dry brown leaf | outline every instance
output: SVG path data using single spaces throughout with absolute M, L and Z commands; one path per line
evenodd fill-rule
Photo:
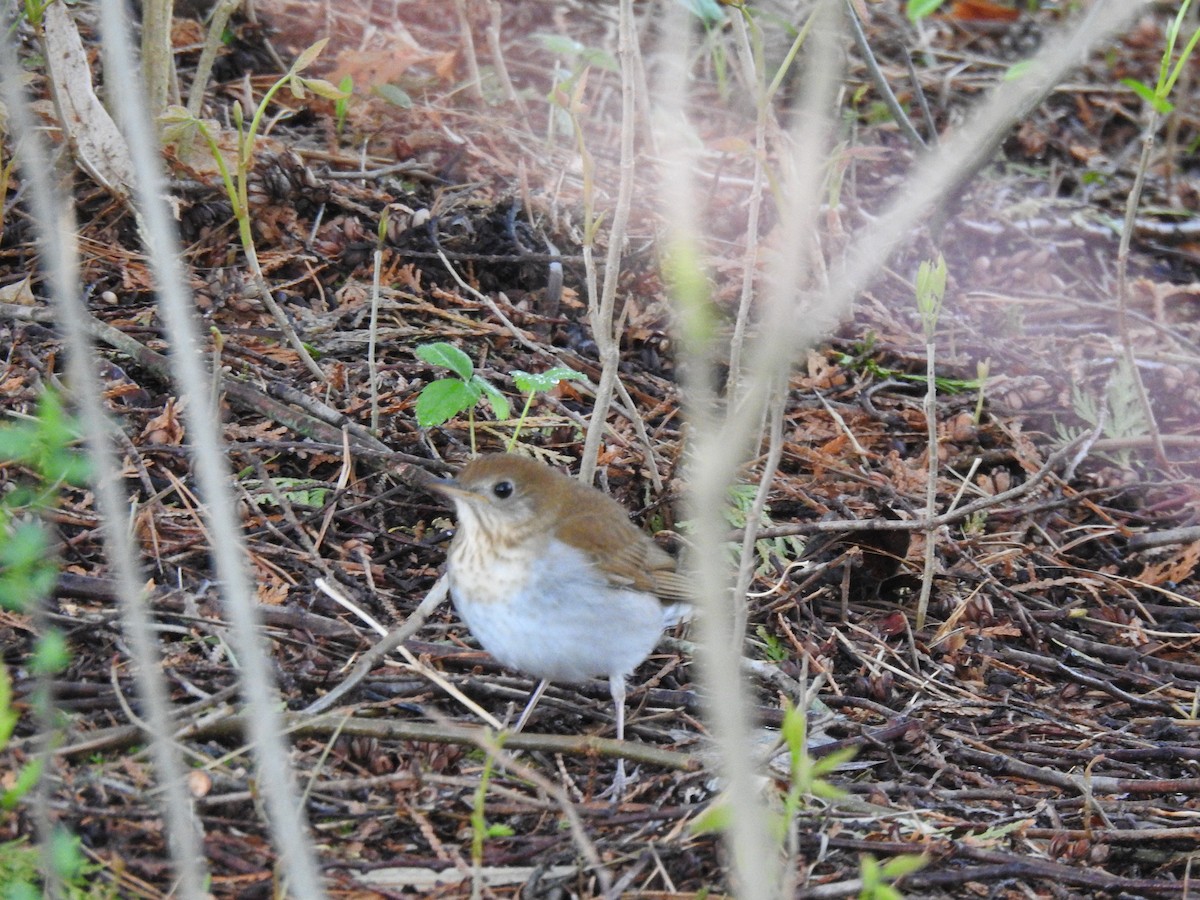
M 1146 585 L 1157 586 L 1168 582 L 1181 583 L 1191 575 L 1200 561 L 1200 540 L 1182 546 L 1174 558 L 1160 563 L 1146 565 L 1140 574 L 1135 576 L 1135 580 Z
M 178 415 L 176 399 L 172 396 L 167 401 L 162 413 L 150 420 L 143 430 L 142 435 L 143 440 L 149 443 L 170 446 L 179 446 L 183 441 L 185 430 L 182 422 Z
M 106 190 L 123 199 L 128 198 L 132 190 L 135 170 L 124 137 L 95 92 L 92 73 L 82 40 L 66 4 L 52 3 L 45 7 L 43 23 L 46 68 L 59 123 L 69 140 L 76 163 Z
M 1008 22 L 1017 21 L 1020 15 L 1020 10 L 1000 5 L 989 0 L 954 0 L 948 13 L 949 18 L 961 21 L 993 21 Z

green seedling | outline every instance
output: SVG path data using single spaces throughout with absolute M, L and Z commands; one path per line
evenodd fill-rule
M 526 395 L 526 400 L 506 449 L 511 452 L 515 446 L 520 432 L 526 420 L 536 394 L 549 392 L 563 380 L 586 381 L 586 376 L 568 367 L 553 367 L 545 372 L 534 374 L 515 369 L 511 374 L 518 389 Z
M 486 756 L 482 773 L 475 791 L 470 819 L 472 832 L 472 862 L 477 871 L 482 865 L 484 844 L 486 840 L 501 837 L 511 837 L 515 831 L 507 825 L 486 822 L 485 803 L 488 787 L 495 762 L 494 754 L 488 752 Z M 503 743 L 503 735 L 497 735 L 494 740 L 499 748 Z
M 906 7 L 906 16 L 915 24 L 938 10 L 942 5 L 945 0 L 909 0 Z
M 760 577 L 775 572 L 775 559 L 792 560 L 803 556 L 804 540 L 796 536 L 780 536 L 782 537 L 758 539 L 754 544 L 759 560 L 754 573 Z M 751 484 L 735 484 L 730 486 L 727 493 L 729 502 L 722 512 L 731 529 L 744 530 L 748 524 L 749 514 L 753 508 L 758 486 Z M 737 542 L 728 542 L 724 545 L 734 563 L 739 560 L 741 553 L 741 544 Z M 770 515 L 770 506 L 765 506 L 759 521 L 759 527 L 770 528 L 775 524 Z M 678 522 L 679 529 L 686 532 L 693 529 L 694 524 L 691 520 Z
M 64 486 L 85 486 L 90 469 L 86 456 L 76 448 L 79 431 L 55 392 L 44 392 L 33 417 L 0 425 L 0 466 L 9 467 L 8 481 L 15 481 L 11 468 L 22 467 L 29 476 L 0 498 L 0 607 L 26 614 L 49 596 L 59 572 L 50 531 L 39 516 L 54 507 Z M 116 892 L 94 877 L 101 867 L 88 863 L 80 849 L 78 839 L 60 828 L 50 838 L 50 859 L 59 896 L 70 898 L 113 897 Z M 22 840 L 0 843 L 0 894 L 4 899 L 44 896 L 46 887 L 41 869 L 42 851 Z M 51 629 L 40 636 L 22 665 L 36 676 L 51 676 L 64 670 L 71 658 L 63 632 Z M 0 794 L 0 812 L 9 813 L 25 801 L 42 776 L 44 759 L 37 755 L 18 770 L 3 775 L 4 789 Z M 0 663 L 0 753 L 6 749 L 19 718 L 8 668 Z M 40 688 L 30 696 L 37 707 L 49 704 L 49 696 Z
M 53 507 L 63 485 L 83 486 L 90 469 L 85 456 L 73 447 L 78 439 L 77 429 L 55 393 L 48 391 L 40 398 L 34 418 L 0 426 L 0 464 L 19 464 L 31 472 L 30 478 L 5 494 L 0 502 L 0 608 L 23 612 L 29 610 L 49 594 L 57 577 L 58 570 L 49 530 L 38 518 L 39 514 Z
M 469 356 L 458 348 L 446 342 L 437 342 L 418 346 L 414 352 L 418 358 L 433 366 L 450 370 L 452 377 L 440 378 L 426 385 L 418 397 L 416 408 L 418 424 L 425 428 L 438 426 L 464 411 L 468 413 L 472 455 L 476 448 L 474 420 L 474 407 L 486 398 L 496 420 L 508 419 L 511 410 L 508 400 L 494 385 L 476 372 Z
M 549 105 L 548 140 L 557 135 L 574 135 L 581 146 L 583 142 L 580 120 L 583 96 L 588 78 L 588 72 L 594 68 L 619 74 L 620 66 L 616 58 L 606 51 L 588 47 L 574 40 L 557 35 L 543 33 L 534 35 L 535 40 L 556 57 L 556 62 L 552 85 L 545 98 Z M 585 180 L 590 156 L 583 158 Z
M 344 91 L 324 80 L 303 77 L 300 73 L 314 62 L 328 41 L 326 37 L 302 52 L 286 73 L 269 88 L 255 108 L 247 124 L 241 103 L 235 101 L 232 108 L 232 117 L 237 133 L 237 147 L 234 172 L 230 170 L 213 131 L 206 122 L 180 106 L 170 106 L 163 115 L 164 139 L 187 149 L 197 136 L 206 144 L 216 164 L 238 225 L 239 237 L 250 273 L 262 303 L 266 306 L 290 345 L 313 375 L 323 381 L 326 377 L 313 360 L 311 349 L 302 342 L 284 312 L 275 301 L 258 260 L 253 234 L 248 185 L 254 162 L 257 140 L 266 112 L 277 93 L 286 86 L 295 98 L 304 99 L 309 92 L 336 102 L 347 97 Z
M 860 859 L 860 879 L 862 887 L 858 895 L 859 900 L 902 900 L 903 896 L 891 883 L 924 867 L 928 861 L 925 855 L 905 854 L 896 856 L 881 865 L 871 854 L 865 854 Z
M 1167 115 L 1174 111 L 1174 106 L 1168 98 L 1200 39 L 1200 29 L 1194 32 L 1179 56 L 1175 58 L 1175 49 L 1192 0 L 1184 0 L 1166 32 L 1166 45 L 1160 61 L 1158 78 L 1152 87 L 1136 79 L 1124 78 L 1120 81 L 1148 103 L 1158 115 Z
M 163 116 L 166 141 L 187 142 L 193 134 L 199 135 L 207 145 L 217 166 L 238 223 L 244 249 L 250 254 L 254 247 L 250 226 L 251 222 L 248 198 L 248 179 L 253 168 L 258 135 L 266 112 L 277 93 L 286 86 L 296 99 L 303 99 L 310 92 L 335 102 L 349 100 L 347 92 L 322 79 L 305 78 L 300 73 L 314 62 L 328 41 L 327 37 L 317 42 L 302 52 L 286 73 L 268 89 L 253 111 L 248 124 L 245 120 L 245 112 L 239 102 L 233 103 L 232 114 L 238 135 L 235 171 L 231 172 L 217 142 L 217 138 L 206 122 L 192 115 L 183 107 L 170 107 Z
M 1092 430 L 1099 429 L 1106 438 L 1118 440 L 1127 440 L 1145 437 L 1150 431 L 1138 393 L 1136 379 L 1126 360 L 1122 358 L 1106 386 L 1104 397 L 1098 398 L 1076 386 L 1072 386 L 1072 403 L 1074 411 Z M 1120 466 L 1127 467 L 1132 463 L 1132 449 L 1121 449 L 1112 457 Z M 1060 437 L 1071 441 L 1082 433 L 1082 429 L 1065 427 L 1060 424 L 1058 430 Z
M 787 649 L 779 638 L 767 630 L 765 626 L 760 625 L 756 629 L 756 634 L 763 643 L 764 647 L 764 654 L 768 661 L 775 663 L 780 663 L 787 659 Z
M 33 789 L 40 777 L 43 769 L 44 757 L 36 756 L 24 765 L 0 796 L 0 810 L 12 811 L 28 793 Z M 7 747 L 20 715 L 15 708 L 11 678 L 7 667 L 0 662 L 0 753 Z M 0 872 L 4 869 L 4 850 L 13 845 L 0 845 Z
M 335 124 L 336 132 L 340 137 L 343 133 L 350 100 L 353 93 L 353 78 L 349 75 L 345 75 L 338 84 L 338 89 L 343 95 L 335 100 Z
M 968 536 L 981 536 L 985 533 L 985 529 L 988 518 L 987 512 L 982 510 L 968 516 L 964 521 L 962 527 L 963 533 Z
M 801 811 L 813 805 L 816 800 L 835 801 L 845 796 L 845 792 L 827 780 L 835 771 L 852 760 L 856 752 L 855 748 L 844 748 L 817 759 L 807 752 L 807 717 L 804 711 L 793 706 L 785 700 L 783 721 L 780 736 L 788 753 L 789 761 L 788 787 L 783 799 L 782 814 L 776 814 L 771 831 L 782 843 L 792 822 Z M 730 811 L 727 803 L 718 801 L 696 819 L 692 826 L 693 833 L 702 834 L 723 831 L 729 827 Z
M 82 851 L 80 840 L 64 828 L 55 828 L 50 840 L 50 862 L 58 879 L 56 895 L 67 900 L 105 900 L 118 896 L 115 885 L 102 880 L 99 875 L 104 866 L 89 861 Z M 38 848 L 29 844 L 24 838 L 0 844 L 0 896 L 5 900 L 40 900 L 47 895 L 41 869 L 42 855 Z
M 943 256 L 940 253 L 936 262 L 924 261 L 920 264 L 916 281 L 916 301 L 921 317 L 927 341 L 933 341 L 943 304 L 948 275 L 947 267 Z

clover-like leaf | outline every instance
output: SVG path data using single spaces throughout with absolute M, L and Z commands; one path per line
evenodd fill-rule
M 518 389 L 524 393 L 530 393 L 547 392 L 563 380 L 586 380 L 585 375 L 567 367 L 558 366 L 541 373 L 530 373 L 519 370 L 513 371 L 511 374 Z
M 507 420 L 511 412 L 509 401 L 496 387 L 476 374 L 472 380 L 472 384 L 478 387 L 487 400 L 497 420 Z
M 461 379 L 465 382 L 471 380 L 474 370 L 470 357 L 460 349 L 447 342 L 434 342 L 434 343 L 418 345 L 414 352 L 417 357 L 430 364 L 451 370 Z
M 480 398 L 482 392 L 475 384 L 455 379 L 440 379 L 427 385 L 422 391 L 417 400 L 416 409 L 418 424 L 422 427 L 432 427 L 442 424 L 462 412 L 474 406 Z

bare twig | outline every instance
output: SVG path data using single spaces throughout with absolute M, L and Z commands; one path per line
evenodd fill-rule
M 581 458 L 580 480 L 590 484 L 593 479 L 602 437 L 607 427 L 608 412 L 619 375 L 620 351 L 615 310 L 622 255 L 632 198 L 635 158 L 634 154 L 636 45 L 632 0 L 620 0 L 618 54 L 620 60 L 622 111 L 620 138 L 620 173 L 617 199 L 610 225 L 604 279 L 599 299 L 589 294 L 589 318 L 601 361 L 601 376 Z

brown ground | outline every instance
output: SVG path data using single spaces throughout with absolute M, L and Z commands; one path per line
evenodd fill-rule
M 1167 13 L 1159 10 L 1091 59 L 1019 126 L 946 214 L 896 255 L 839 332 L 796 369 L 784 426 L 785 448 L 769 510 L 774 532 L 753 590 L 748 654 L 784 675 L 824 674 L 822 740 L 857 747 L 855 763 L 829 777 L 850 799 L 809 806 L 798 818 L 798 896 L 853 896 L 861 856 L 926 852 L 930 862 L 900 885 L 909 897 L 1183 897 L 1200 844 L 1200 577 L 1196 523 L 1200 445 L 1200 252 L 1172 217 L 1144 217 L 1132 258 L 1132 339 L 1168 457 L 1158 460 L 1116 340 L 1115 241 L 1100 219 L 1120 216 L 1140 147 L 1141 104 L 1119 78 L 1153 81 Z M 394 482 L 380 457 L 359 453 L 343 490 L 340 425 L 370 426 L 366 351 L 372 255 L 380 210 L 390 206 L 381 344 L 382 443 L 415 458 L 460 461 L 469 453 L 466 421 L 422 432 L 413 411 L 420 388 L 439 375 L 412 354 L 420 342 L 455 341 L 488 379 L 517 399 L 508 372 L 548 365 L 445 272 L 436 247 L 533 342 L 594 379 L 600 374 L 583 304 L 579 169 L 570 137 L 546 123 L 554 56 L 534 34 L 568 35 L 586 47 L 615 53 L 615 13 L 604 3 L 571 10 L 560 0 L 502 4 L 504 57 L 527 110 L 521 117 L 497 94 L 482 108 L 462 86 L 467 68 L 452 3 L 419 1 L 395 6 L 279 0 L 261 9 L 263 28 L 240 24 L 211 93 L 209 114 L 223 120 L 248 71 L 256 98 L 275 77 L 261 43 L 267 34 L 284 59 L 327 34 L 325 78 L 353 75 L 356 95 L 339 133 L 330 102 L 278 98 L 289 109 L 260 147 L 255 203 L 256 244 L 273 288 L 332 380 L 313 382 L 248 290 L 228 203 L 210 173 L 175 162 L 187 256 L 205 322 L 221 332 L 229 381 L 225 435 L 244 501 L 245 523 L 281 687 L 290 709 L 301 709 L 335 686 L 374 638 L 364 625 L 314 591 L 314 578 L 334 578 L 377 620 L 400 622 L 424 596 L 444 559 L 447 512 L 432 499 Z M 368 728 L 478 719 L 411 668 L 381 665 L 352 697 L 364 728 L 294 737 L 295 765 L 312 784 L 307 808 L 334 896 L 399 896 L 414 878 L 469 869 L 472 805 L 484 758 L 473 745 L 404 739 Z M 169 884 L 148 763 L 115 691 L 135 699 L 89 493 L 68 490 L 52 518 L 65 571 L 50 608 L 74 655 L 55 688 L 68 725 L 52 777 L 52 807 L 128 896 L 163 897 Z M 653 655 L 630 685 L 631 740 L 675 751 L 679 769 L 641 762 L 634 788 L 617 808 L 599 800 L 613 761 L 578 749 L 528 754 L 522 761 L 569 789 L 596 850 L 623 891 L 664 897 L 729 889 L 719 842 L 688 827 L 714 796 L 710 775 L 686 767 L 706 746 L 689 655 L 673 650 Z M 219 643 L 222 625 L 171 388 L 150 362 L 106 347 L 108 396 L 130 439 L 126 476 L 157 594 L 165 670 L 185 722 L 213 712 L 196 700 L 234 684 L 236 671 Z M 621 281 L 629 313 L 622 377 L 649 429 L 656 458 L 649 460 L 629 421 L 616 415 L 600 461 L 607 487 L 648 525 L 674 528 L 683 447 L 668 301 L 657 262 L 652 160 L 644 159 Z M 923 338 L 909 283 L 919 261 L 941 251 L 952 275 L 938 337 L 938 374 L 967 382 L 989 360 L 982 419 L 973 418 L 978 390 L 939 393 L 940 510 L 946 509 L 978 459 L 959 505 L 1029 483 L 1066 436 L 1093 429 L 1097 407 L 1108 407 L 1099 440 L 1073 472 L 1062 461 L 1027 491 L 939 533 L 930 623 L 911 633 L 924 543 L 876 530 L 852 542 L 810 541 L 805 555 L 830 567 L 817 575 L 794 568 L 801 536 L 822 518 L 918 518 L 924 502 Z M 556 803 L 527 782 L 494 772 L 485 816 L 513 833 L 486 841 L 484 863 L 516 881 L 493 883 L 495 895 L 592 895 L 599 889 Z M 186 740 L 189 753 L 216 762 L 198 804 L 217 897 L 270 897 L 275 859 L 253 801 L 240 736 L 220 721 Z M 709 148 L 706 221 L 715 298 L 732 312 L 739 285 L 753 106 L 714 79 L 715 52 L 697 62 L 697 103 Z M 950 128 L 1020 49 L 1060 22 L 1058 11 L 1020 12 L 1015 22 L 978 22 L 960 9 L 927 24 L 933 53 L 913 55 L 939 128 Z M 78 213 L 93 314 L 148 347 L 163 350 L 148 273 L 126 209 L 79 178 Z M 821 241 L 831 260 L 903 179 L 914 154 L 882 117 L 858 57 L 846 74 L 842 204 Z M 480 704 L 502 717 L 531 686 L 483 657 L 446 607 L 409 647 Z M 56 370 L 56 334 L 8 312 L 0 323 L 5 409 L 27 412 Z M 552 461 L 575 467 L 590 397 L 566 386 L 538 404 L 525 440 Z M 535 734 L 612 736 L 606 690 L 600 686 L 553 688 L 530 727 Z M 587 89 L 587 142 L 599 165 L 600 207 L 613 202 L 619 99 L 614 75 L 594 66 Z M 1161 132 L 1142 209 L 1196 210 L 1195 154 L 1164 151 Z M 893 0 L 869 5 L 868 36 L 906 106 L 915 107 L 900 52 L 912 36 Z M 0 249 L 0 289 L 36 260 L 16 181 L 10 186 Z M 30 617 L 3 612 L 0 635 L 19 698 L 29 698 Z M 782 695 L 777 679 L 756 681 L 761 725 L 779 725 Z M 566 291 L 556 309 L 547 304 L 547 239 L 563 257 Z M 1179 149 L 1199 138 L 1194 92 L 1180 102 Z M 31 831 L 25 807 L 0 815 L 0 840 Z M 479 415 L 481 448 L 498 449 L 510 430 Z M 412 161 L 412 171 L 351 179 L 365 149 L 368 169 Z M 29 758 L 32 715 L 24 715 L 8 762 Z M 384 83 L 405 88 L 411 109 L 368 92 Z M 481 64 L 490 67 L 481 9 L 474 33 Z M 774 220 L 768 197 L 762 231 L 769 246 Z M 200 29 L 181 19 L 180 47 Z M 465 895 L 469 880 L 439 890 Z M 743 474 L 756 485 L 761 459 Z M 180 52 L 185 75 L 197 53 Z

